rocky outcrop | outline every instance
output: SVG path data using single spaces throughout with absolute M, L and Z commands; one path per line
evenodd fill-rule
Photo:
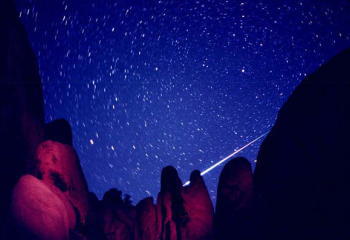
M 87 234 L 87 220 L 91 213 L 89 206 L 89 195 L 87 185 L 76 153 L 72 146 L 51 140 L 46 140 L 37 146 L 35 157 L 32 161 L 32 167 L 30 171 L 34 176 L 30 175 L 26 175 L 22 176 L 13 191 L 11 205 L 11 215 L 14 220 L 10 225 L 14 230 L 10 231 L 6 231 L 7 238 L 13 238 L 13 232 L 17 232 L 22 233 L 15 239 L 26 239 L 30 236 L 34 239 L 81 239 Z M 60 131 L 60 124 L 56 125 L 57 132 L 65 133 L 64 130 L 70 130 L 65 122 L 64 128 Z M 50 132 L 44 136 L 56 139 L 55 135 Z M 62 136 L 69 136 L 69 131 L 66 131 L 68 134 Z M 58 122 L 54 122 L 51 126 L 55 125 Z M 48 224 L 44 225 L 47 220 Z
M 231 239 L 243 240 L 244 239 L 253 239 L 252 233 L 253 221 L 252 203 L 253 197 L 253 178 L 251 166 L 247 159 L 241 157 L 230 160 L 225 166 L 220 176 L 218 185 L 215 217 L 215 237 L 220 240 Z
M 191 173 L 189 186 L 183 188 L 182 192 L 182 196 L 184 200 L 184 208 L 188 216 L 188 221 L 186 225 L 182 230 L 182 239 L 201 240 L 208 240 L 213 238 L 213 220 L 214 214 L 212 202 L 209 195 L 208 191 L 203 179 L 198 170 L 196 170 Z
M 42 90 L 36 60 L 23 27 L 20 22 L 12 0 L 0 1 L 0 27 L 2 34 L 0 41 L 0 131 L 1 136 L 0 149 L 1 156 L 11 156 L 11 160 L 2 160 L 2 173 L 0 177 L 0 227 L 0 238 L 9 239 L 19 238 L 50 239 L 153 239 L 207 239 L 212 230 L 212 219 L 213 211 L 208 192 L 200 175 L 196 171 L 191 178 L 193 180 L 188 188 L 184 189 L 175 169 L 169 166 L 163 170 L 161 190 L 155 205 L 151 199 L 146 199 L 135 207 L 130 204 L 128 198 L 121 200 L 118 191 L 112 190 L 106 193 L 104 199 L 100 201 L 88 192 L 88 188 L 76 153 L 72 145 L 72 131 L 67 121 L 60 119 L 44 125 L 44 116 Z M 20 233 L 17 237 L 13 235 L 16 231 Z M 11 225 L 7 220 L 12 218 Z
M 349 146 L 350 122 L 350 50 L 346 50 L 331 60 L 305 79 L 296 89 L 280 111 L 274 127 L 261 146 L 255 173 L 256 205 L 256 212 L 259 229 L 258 233 L 261 239 L 348 239 L 350 235 L 347 230 L 350 226 L 349 216 L 350 212 L 350 193 L 349 189 L 350 177 L 350 150 Z
M 194 240 L 201 240 L 212 239 L 213 219 L 213 208 L 209 194 L 199 171 L 194 171 L 191 175 L 191 184 L 184 188 L 175 168 L 169 166 L 163 169 L 161 179 L 161 189 L 155 205 L 152 198 L 146 198 L 139 202 L 135 208 L 129 201 L 127 197 L 123 199 L 120 190 L 112 189 L 104 195 L 103 200 L 99 201 L 94 197 L 91 198 L 93 203 L 92 211 L 94 211 L 94 217 L 90 226 L 95 229 L 102 233 L 104 239 L 147 240 L 177 240 L 181 239 Z
M 79 219 L 78 220 L 80 224 L 85 224 L 89 209 L 88 202 L 88 190 L 85 178 L 82 172 L 79 160 L 74 149 L 71 146 L 53 141 L 49 140 L 44 142 L 43 142 L 38 146 L 36 156 L 36 162 L 35 175 L 45 183 L 49 185 L 58 188 L 66 197 L 71 203 L 76 210 Z
M 175 168 L 171 166 L 168 166 L 163 169 L 161 176 L 161 190 L 159 194 L 158 193 L 157 203 L 161 209 L 162 216 L 161 235 L 161 240 L 172 240 L 181 239 L 181 228 L 185 226 L 188 221 L 188 217 L 187 213 L 184 208 L 183 201 L 181 194 L 182 183 Z
M 70 124 L 64 119 L 58 119 L 53 121 L 46 124 L 45 123 L 44 132 L 44 140 L 50 140 L 64 144 L 72 146 L 73 139 L 72 134 L 72 130 Z
M 123 199 L 120 191 L 113 189 L 107 192 L 101 201 L 95 200 L 95 205 L 97 220 L 92 228 L 100 229 L 105 239 L 122 239 L 128 240 L 132 239 L 139 240 L 177 240 L 181 239 L 194 240 L 201 240 L 212 239 L 213 217 L 213 207 L 206 187 L 199 171 L 194 171 L 191 175 L 191 184 L 184 188 L 175 168 L 169 166 L 163 169 L 161 179 L 161 189 L 155 205 L 152 198 L 146 198 L 141 201 L 134 207 L 127 199 Z
M 16 10 L 14 4 L 11 0 L 2 0 L 0 3 L 0 29 L 1 33 L 0 44 L 0 137 L 0 156 L 2 156 L 1 164 L 0 185 L 0 226 L 8 208 L 12 189 L 21 175 L 25 174 L 33 158 L 36 147 L 42 138 L 42 132 L 44 121 L 43 101 L 41 83 L 36 60 L 25 31 L 17 16 Z
M 136 221 L 135 240 L 155 240 L 160 239 L 162 221 L 162 217 L 159 205 L 154 205 L 153 198 L 149 197 L 142 200 L 136 205 Z
M 350 49 L 341 53 L 304 80 L 288 100 L 279 113 L 276 123 L 260 148 L 254 179 L 249 162 L 244 158 L 233 159 L 224 168 L 219 180 L 214 227 L 213 222 L 213 207 L 203 179 L 198 171 L 192 172 L 189 185 L 184 188 L 175 168 L 167 167 L 162 170 L 160 193 L 155 204 L 151 198 L 146 198 L 135 206 L 116 189 L 109 190 L 101 200 L 89 192 L 78 158 L 72 143 L 72 131 L 67 121 L 59 119 L 44 126 L 44 117 L 42 91 L 36 60 L 23 27 L 19 21 L 13 2 L 9 0 L 1 0 L 0 5 L 0 29 L 2 34 L 0 40 L 0 148 L 1 164 L 0 185 L 0 239 L 39 239 L 44 240 L 87 239 L 156 240 L 267 239 L 349 239 L 350 192 L 348 188 L 350 180 L 350 168 L 348 140 L 350 133 Z
M 126 240 L 133 239 L 135 232 L 135 217 L 136 213 L 135 208 L 128 200 L 127 198 L 122 198 L 121 192 L 115 189 L 112 189 L 106 192 L 101 203 L 102 205 L 100 216 L 101 216 L 100 222 L 102 225 L 103 232 L 106 239 L 115 239 Z
M 46 240 L 50 239 L 55 240 L 60 240 L 69 239 L 70 231 L 73 230 L 76 224 L 74 210 L 69 201 L 59 189 L 53 186 L 49 186 L 42 181 L 30 175 L 24 175 L 19 180 L 14 189 L 11 204 L 11 213 L 14 223 L 14 229 L 9 234 L 9 239 L 35 239 Z
M 161 232 L 161 239 L 167 240 L 190 239 L 196 240 L 205 239 L 210 239 L 212 236 L 213 208 L 208 192 L 203 180 L 198 171 L 194 171 L 191 175 L 191 181 L 189 186 L 183 187 L 175 168 L 170 166 L 163 169 L 161 180 L 161 190 L 158 196 L 157 202 L 161 210 L 162 217 Z

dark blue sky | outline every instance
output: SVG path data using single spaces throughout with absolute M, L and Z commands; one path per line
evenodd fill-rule
M 174 165 L 185 183 L 193 169 L 203 170 L 266 131 L 273 125 L 279 108 L 306 74 L 310 73 L 332 56 L 350 46 L 350 5 L 348 1 L 219 1 L 95 1 L 17 0 L 20 17 L 26 28 L 38 59 L 43 83 L 47 121 L 63 117 L 72 124 L 75 147 L 79 155 L 90 189 L 100 196 L 112 186 L 132 195 L 135 202 L 150 194 L 156 197 L 159 187 L 161 169 L 167 165 Z M 215 199 L 216 186 L 220 167 L 204 176 L 211 195 Z M 254 163 L 260 141 L 240 153 Z

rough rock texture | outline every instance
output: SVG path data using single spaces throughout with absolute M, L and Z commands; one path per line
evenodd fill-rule
M 161 190 L 158 196 L 157 202 L 161 209 L 162 216 L 161 239 L 164 240 L 172 240 L 181 239 L 181 227 L 185 226 L 188 220 L 187 213 L 184 208 L 183 203 L 183 199 L 181 193 L 182 183 L 175 168 L 171 166 L 167 166 L 162 170 L 161 179 Z
M 213 217 L 213 207 L 206 187 L 199 171 L 194 171 L 191 175 L 191 184 L 184 188 L 175 168 L 169 166 L 163 169 L 161 179 L 161 189 L 155 205 L 152 198 L 146 198 L 141 201 L 134 207 L 127 201 L 121 197 L 121 192 L 114 189 L 107 192 L 100 204 L 101 208 L 100 213 L 101 222 L 105 239 L 166 240 L 201 240 L 212 239 Z
M 25 233 L 36 236 L 33 239 L 62 239 L 82 239 L 88 232 L 86 227 L 87 219 L 89 212 L 89 198 L 87 185 L 77 156 L 72 146 L 50 140 L 39 143 L 36 150 L 35 157 L 32 161 L 32 166 L 29 172 L 35 176 L 27 175 L 23 176 L 17 184 L 14 190 L 12 201 L 12 215 L 14 220 L 11 225 L 15 229 L 20 229 Z M 53 139 L 68 143 L 72 142 L 70 125 L 64 120 L 58 120 L 47 125 L 45 135 L 45 139 Z M 49 235 L 44 234 L 45 228 L 44 221 L 51 221 L 47 229 Z M 57 224 L 62 228 L 57 228 L 57 233 L 53 230 Z M 7 236 L 13 237 L 10 231 L 6 231 Z M 23 235 L 21 239 L 26 239 Z M 63 134 L 58 137 L 57 134 Z M 69 224 L 67 228 L 67 221 Z
M 253 177 L 250 162 L 244 158 L 236 158 L 229 161 L 225 166 L 220 176 L 218 185 L 215 218 L 215 235 L 216 239 L 224 240 L 233 238 L 238 240 L 245 239 L 252 239 L 252 226 L 253 228 L 252 219 L 253 221 L 252 215 L 253 183 Z
M 123 200 L 120 192 L 115 189 L 112 189 L 105 193 L 102 202 L 102 208 L 101 215 L 102 219 L 100 221 L 103 226 L 103 231 L 106 239 L 111 240 L 133 240 L 135 233 L 135 222 L 136 212 L 135 207 L 131 205 L 127 198 Z
M 2 225 L 2 218 L 5 214 L 8 207 L 11 194 L 11 190 L 21 175 L 25 173 L 27 168 L 30 163 L 35 151 L 37 144 L 41 141 L 44 119 L 42 90 L 36 60 L 24 29 L 17 16 L 16 10 L 12 1 L 8 0 L 2 0 L 0 3 L 0 29 L 1 33 L 0 42 L 0 134 L 0 156 L 2 156 L 1 164 L 0 185 L 0 225 Z
M 170 193 L 168 192 L 161 192 L 158 194 L 157 201 L 157 205 L 160 207 L 161 211 L 161 218 L 162 216 L 161 224 L 160 239 L 163 240 L 176 240 L 177 238 L 177 232 L 178 230 L 175 222 L 173 218 L 172 201 L 172 197 Z
M 159 193 L 157 203 L 161 210 L 162 221 L 161 228 L 161 239 L 168 240 L 191 239 L 191 240 L 210 239 L 212 236 L 213 208 L 208 192 L 203 180 L 198 171 L 194 171 L 191 175 L 191 184 L 187 187 L 183 187 L 175 168 L 170 166 L 163 169 L 161 179 L 161 192 Z
M 38 146 L 36 154 L 36 160 L 35 175 L 44 182 L 50 186 L 56 186 L 67 198 L 71 202 L 77 213 L 79 222 L 81 224 L 85 224 L 89 209 L 88 200 L 88 190 L 85 178 L 82 171 L 79 161 L 75 151 L 72 146 L 49 140 L 44 142 L 43 142 Z
M 142 200 L 136 205 L 136 223 L 135 240 L 157 240 L 160 238 L 162 219 L 160 208 L 158 205 L 153 205 L 153 198 L 149 197 Z
M 1 136 L 0 149 L 1 156 L 11 156 L 10 160 L 2 160 L 2 173 L 0 177 L 0 238 L 9 239 L 83 239 L 152 239 L 156 240 L 185 239 L 207 239 L 211 235 L 213 210 L 205 184 L 197 172 L 193 173 L 191 186 L 184 188 L 174 168 L 170 167 L 165 168 L 162 174 L 162 184 L 156 205 L 151 198 L 143 200 L 135 207 L 131 205 L 128 197 L 122 199 L 118 191 L 112 190 L 106 193 L 102 202 L 90 194 L 77 156 L 72 145 L 72 134 L 70 126 L 67 121 L 60 119 L 44 125 L 44 116 L 42 90 L 36 60 L 23 27 L 18 19 L 12 0 L 2 0 L 0 4 L 0 27 L 2 34 L 0 41 L 0 131 Z
M 97 197 L 95 194 L 90 192 L 88 196 L 89 202 L 89 212 L 86 225 L 84 227 L 83 231 L 88 239 L 95 240 L 102 240 L 106 239 L 103 232 L 103 225 L 101 222 L 102 216 L 101 218 L 102 212 L 102 206 L 101 202 Z
M 297 88 L 280 111 L 274 127 L 261 146 L 255 173 L 256 203 L 256 213 L 258 217 L 260 239 L 350 239 L 350 203 L 350 192 L 349 188 L 350 178 L 350 149 L 349 145 L 350 125 L 350 50 L 346 50 L 331 60 L 305 79 Z
M 212 239 L 213 221 L 214 212 L 212 203 L 207 189 L 203 179 L 199 171 L 196 170 L 191 173 L 190 181 L 190 185 L 184 188 L 183 187 L 182 196 L 184 200 L 184 208 L 187 213 L 188 217 L 188 222 L 184 228 L 182 228 L 182 239 L 201 240 Z
M 11 239 L 23 239 L 60 240 L 69 239 L 69 233 L 75 226 L 75 216 L 74 209 L 64 195 L 58 189 L 48 185 L 31 175 L 23 175 L 14 188 L 11 205 L 11 210 L 15 227 L 10 233 Z

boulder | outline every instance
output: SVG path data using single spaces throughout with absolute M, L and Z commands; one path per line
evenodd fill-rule
M 183 199 L 181 195 L 182 183 L 175 168 L 171 166 L 166 166 L 168 167 L 163 168 L 161 175 L 161 190 L 158 195 L 157 202 L 161 210 L 162 217 L 161 232 L 161 240 L 174 240 L 181 239 L 181 227 L 185 226 L 188 220 L 186 211 L 185 211 L 183 203 Z
M 116 189 L 112 189 L 106 192 L 101 203 L 102 204 L 101 217 L 100 221 L 102 225 L 103 232 L 106 239 L 111 240 L 130 240 L 134 239 L 135 233 L 136 211 L 134 206 L 129 202 L 128 198 L 122 198 L 121 192 Z
M 101 218 L 102 212 L 102 204 L 101 202 L 94 193 L 90 192 L 88 196 L 89 202 L 89 210 L 86 224 L 84 227 L 83 231 L 87 237 L 87 239 L 98 239 L 102 240 L 105 239 L 104 233 L 103 230 L 103 223 L 101 222 L 102 216 Z
M 251 166 L 247 159 L 240 157 L 231 160 L 227 163 L 220 174 L 217 192 L 217 196 L 215 218 L 215 235 L 216 239 L 238 239 L 236 240 L 245 239 L 252 239 L 252 231 L 251 231 L 253 220 L 252 210 L 253 188 L 253 178 Z
M 52 240 L 60 240 L 69 239 L 70 230 L 74 228 L 76 223 L 74 209 L 64 195 L 56 188 L 47 186 L 47 184 L 31 175 L 25 175 L 20 178 L 13 191 L 11 205 L 11 211 L 15 230 L 10 233 L 13 239 L 29 239 Z
M 156 205 L 153 204 L 153 199 L 151 196 L 140 201 L 136 206 L 136 223 L 135 240 L 157 240 L 160 238 L 162 219 L 160 208 Z
M 350 130 L 350 50 L 348 49 L 333 58 L 313 73 L 304 79 L 291 95 L 279 112 L 275 125 L 262 144 L 259 151 L 254 178 L 256 197 L 256 211 L 258 218 L 258 233 L 261 239 L 349 239 L 350 216 L 350 192 L 349 188 L 350 180 L 350 150 L 348 142 Z
M 212 239 L 213 208 L 208 191 L 202 178 L 199 171 L 192 172 L 189 186 L 185 187 L 184 188 L 175 168 L 169 166 L 163 169 L 161 179 L 161 190 L 158 196 L 157 205 L 159 206 L 162 218 L 161 229 L 161 239 L 168 240 L 176 240 L 180 239 L 199 240 Z
M 0 44 L 0 137 L 0 155 L 3 156 L 1 163 L 2 172 L 0 176 L 0 225 L 2 225 L 3 218 L 9 208 L 9 203 L 12 189 L 21 175 L 25 174 L 30 166 L 37 146 L 42 141 L 44 118 L 44 105 L 40 78 L 36 59 L 24 28 L 20 21 L 16 10 L 14 1 L 10 0 L 2 0 L 0 3 L 0 29 L 1 33 Z
M 49 186 L 55 186 L 63 193 L 72 204 L 75 209 L 78 216 L 79 224 L 84 225 L 87 217 L 89 208 L 88 199 L 88 188 L 76 153 L 72 146 L 49 140 L 44 142 L 43 142 L 38 146 L 36 154 L 36 160 L 35 175 Z
M 214 212 L 212 202 L 209 195 L 208 191 L 203 179 L 198 170 L 196 170 L 191 173 L 189 186 L 184 187 L 182 191 L 182 197 L 184 200 L 184 208 L 188 216 L 188 221 L 186 225 L 181 229 L 182 239 L 199 240 L 209 240 L 213 238 L 212 234 L 213 228 L 213 222 Z

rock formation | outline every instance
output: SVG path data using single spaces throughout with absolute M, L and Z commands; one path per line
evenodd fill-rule
M 154 205 L 153 198 L 149 197 L 142 200 L 137 204 L 136 209 L 136 221 L 135 240 L 156 240 L 160 239 L 161 231 L 162 217 L 159 205 Z
M 80 223 L 85 224 L 88 213 L 88 190 L 85 178 L 82 172 L 78 157 L 77 157 L 76 153 L 72 147 L 55 141 L 47 140 L 40 144 L 37 149 L 35 166 L 35 175 L 44 182 L 60 189 L 75 208 L 79 216 Z
M 207 240 L 212 239 L 213 235 L 213 222 L 214 212 L 212 203 L 207 189 L 203 179 L 198 170 L 196 170 L 191 173 L 190 180 L 190 185 L 182 189 L 182 197 L 184 200 L 184 208 L 188 216 L 188 221 L 186 225 L 182 230 L 182 239 L 201 240 Z
M 50 140 L 64 144 L 72 146 L 73 139 L 72 134 L 72 130 L 70 124 L 64 119 L 58 119 L 53 121 L 46 124 L 45 123 L 44 130 L 44 140 Z
M 191 184 L 184 188 L 175 168 L 170 166 L 163 169 L 161 180 L 161 190 L 159 194 L 157 203 L 161 209 L 162 218 L 161 233 L 161 239 L 168 240 L 177 240 L 182 239 L 201 240 L 210 239 L 212 236 L 213 208 L 208 191 L 201 176 L 200 175 L 198 170 L 191 173 Z
M 42 90 L 36 59 L 30 45 L 25 31 L 17 16 L 16 10 L 13 1 L 9 0 L 0 1 L 0 26 L 2 33 L 0 44 L 0 130 L 1 137 L 0 152 L 2 158 L 2 173 L 0 177 L 0 238 L 9 239 L 14 237 L 8 231 L 12 227 L 17 228 L 21 225 L 34 228 L 32 234 L 37 235 L 40 231 L 39 226 L 47 230 L 47 235 L 42 235 L 43 239 L 54 239 L 49 227 L 56 228 L 52 225 L 45 226 L 41 221 L 45 217 L 52 219 L 59 216 L 59 210 L 63 204 L 66 209 L 74 209 L 73 213 L 69 210 L 65 216 L 65 209 L 60 213 L 65 222 L 74 223 L 74 228 L 84 223 L 88 213 L 87 192 L 87 185 L 81 170 L 80 164 L 72 145 L 72 138 L 69 124 L 63 120 L 58 120 L 48 124 L 44 128 L 44 116 Z M 10 215 L 19 222 L 13 226 L 9 223 Z M 28 213 L 39 211 L 30 219 Z M 59 224 L 54 220 L 52 224 Z M 58 236 L 63 236 L 58 233 L 54 233 Z M 12 202 L 10 203 L 12 190 Z M 47 210 L 47 216 L 43 215 Z M 56 140 L 43 142 L 45 140 Z M 10 214 L 8 209 L 12 209 Z
M 175 168 L 168 166 L 163 169 L 161 176 L 161 190 L 158 196 L 157 202 L 161 209 L 162 216 L 161 239 L 164 240 L 174 240 L 181 239 L 181 228 L 187 223 L 188 219 L 187 213 L 184 208 L 183 201 L 181 194 L 182 183 Z
M 133 207 L 128 196 L 123 198 L 120 191 L 111 188 L 100 201 L 93 193 L 89 193 L 85 178 L 72 143 L 72 131 L 67 121 L 60 119 L 44 125 L 44 116 L 42 90 L 36 60 L 23 27 L 19 21 L 13 2 L 9 0 L 1 0 L 0 5 L 0 27 L 2 34 L 0 41 L 0 150 L 2 171 L 0 177 L 0 239 L 23 239 L 58 240 L 73 239 L 168 240 L 283 239 L 349 239 L 350 193 L 348 187 L 350 180 L 350 169 L 348 139 L 350 135 L 350 49 L 341 53 L 304 80 L 281 109 L 274 127 L 263 143 L 260 149 L 254 180 L 249 162 L 243 158 L 233 159 L 224 168 L 219 180 L 214 227 L 213 225 L 214 211 L 207 189 L 199 171 L 192 172 L 189 185 L 184 188 L 175 168 L 169 166 L 162 170 L 160 193 L 155 204 L 152 198 L 146 198 Z
M 35 157 L 32 161 L 32 167 L 30 171 L 34 176 L 30 175 L 26 175 L 22 176 L 13 191 L 11 205 L 11 215 L 14 220 L 11 224 L 13 228 L 12 232 L 20 232 L 18 239 L 28 239 L 28 235 L 35 239 L 80 239 L 85 233 L 88 216 L 90 212 L 89 205 L 89 198 L 87 185 L 77 156 L 72 146 L 49 140 L 46 140 L 39 144 L 36 151 Z M 65 123 L 63 130 L 58 129 L 63 125 L 58 124 L 55 128 L 65 136 L 70 135 L 63 131 L 69 129 Z M 57 139 L 52 133 L 48 134 L 44 135 Z M 11 232 L 6 232 L 7 236 L 13 237 Z M 48 125 L 52 127 L 56 125 L 55 122 Z M 49 223 L 45 224 L 46 220 Z
M 15 222 L 13 231 L 10 232 L 11 239 L 36 239 L 45 240 L 49 239 L 56 240 L 68 240 L 69 238 L 70 231 L 73 230 L 76 224 L 75 219 L 75 213 L 71 204 L 61 191 L 53 186 L 49 186 L 42 181 L 30 175 L 25 175 L 20 178 L 14 189 L 11 205 L 11 210 L 14 222 Z
M 251 166 L 247 159 L 241 157 L 230 160 L 225 166 L 220 176 L 218 185 L 216 206 L 215 213 L 215 238 L 223 240 L 233 238 L 238 240 L 245 239 L 252 239 L 253 215 L 252 211 L 253 189 L 253 176 Z
M 278 118 L 272 130 L 261 146 L 255 173 L 256 205 L 256 213 L 258 221 L 260 239 L 348 239 L 350 234 L 347 230 L 350 226 L 349 216 L 350 212 L 350 193 L 349 189 L 350 177 L 350 150 L 349 146 L 350 118 L 350 50 L 346 50 L 333 58 L 319 69 L 308 77 L 299 85 L 279 112 Z
M 99 222 L 102 224 L 103 231 L 106 239 L 111 239 L 130 240 L 134 238 L 135 230 L 135 216 L 136 214 L 135 207 L 125 199 L 122 199 L 121 192 L 115 189 L 112 189 L 106 192 L 101 203 L 102 205 L 101 213 L 100 214 L 101 218 Z
M 0 46 L 0 143 L 1 166 L 0 183 L 0 226 L 3 226 L 2 222 L 8 208 L 12 188 L 21 175 L 25 174 L 33 158 L 36 147 L 42 138 L 42 132 L 44 121 L 43 101 L 41 83 L 38 71 L 37 62 L 29 42 L 24 28 L 20 22 L 13 2 L 9 0 L 2 0 L 0 3 L 0 27 L 1 31 Z

